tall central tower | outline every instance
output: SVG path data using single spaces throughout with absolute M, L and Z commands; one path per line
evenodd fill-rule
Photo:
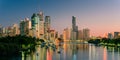
M 72 27 L 73 31 L 76 31 L 76 17 L 72 16 Z
M 77 40 L 78 39 L 77 35 L 78 37 L 78 26 L 76 26 L 76 17 L 72 16 L 72 25 L 71 36 L 71 40 Z

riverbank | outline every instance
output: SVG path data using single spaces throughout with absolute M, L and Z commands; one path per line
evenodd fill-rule
M 24 36 L 16 35 L 18 36 L 14 36 L 10 37 L 12 36 L 0 37 L 0 56 L 16 56 L 21 55 L 21 51 L 25 51 L 30 50 L 34 51 L 35 49 L 36 42 L 40 41 L 41 42 L 45 42 L 41 39 L 37 39 L 33 37 Z
M 101 39 L 91 39 L 87 42 L 90 43 L 97 45 L 107 46 L 116 47 L 120 48 L 120 38 L 114 39 L 103 38 Z
M 100 43 L 99 45 L 107 46 L 120 48 L 120 44 L 115 45 L 117 44 L 115 44 L 105 43 Z

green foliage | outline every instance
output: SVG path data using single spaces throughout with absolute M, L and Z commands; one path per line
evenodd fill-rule
M 10 37 L 12 36 L 0 37 L 0 56 L 9 56 L 7 55 L 12 56 L 12 55 L 16 56 L 16 53 L 18 56 L 18 53 L 19 55 L 21 50 L 34 49 L 34 47 L 37 41 L 45 42 L 44 41 L 44 40 L 34 38 L 34 37 L 23 36 L 17 35 L 18 36 L 14 36 Z M 21 47 L 24 46 L 26 47 Z
M 99 44 L 100 43 L 100 39 L 91 39 L 87 42 L 95 44 Z
M 114 43 L 117 45 L 118 44 L 120 44 L 120 38 L 116 38 L 118 39 L 114 39 Z
M 103 43 L 108 45 L 109 44 L 113 44 L 117 45 L 120 44 L 120 38 L 113 39 L 103 38 L 101 39 L 91 39 L 88 41 L 89 43 L 98 44 Z

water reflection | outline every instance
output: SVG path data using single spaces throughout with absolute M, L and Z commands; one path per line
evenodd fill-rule
M 49 50 L 51 49 L 47 49 L 47 60 L 52 60 L 52 51 Z
M 8 59 L 11 60 L 120 60 L 120 48 L 111 47 L 103 46 L 96 46 L 92 44 L 90 44 L 76 43 L 78 44 L 74 43 L 65 42 L 64 44 L 58 45 L 56 50 L 54 52 L 53 49 L 50 47 L 46 49 L 45 47 L 40 48 L 42 47 L 39 45 L 35 47 L 36 51 L 32 51 L 30 54 L 26 54 L 26 57 L 24 53 L 26 52 L 23 53 L 22 58 L 19 57 L 18 59 L 14 58 Z
M 108 55 L 108 60 L 110 59 L 113 60 L 120 60 L 120 48 L 112 47 L 107 47 L 108 54 L 109 56 Z
M 58 45 L 56 51 L 52 51 L 54 50 L 51 48 L 45 49 L 47 48 L 42 47 L 44 48 L 40 48 L 40 46 L 38 47 L 36 47 L 36 52 L 32 53 L 32 54 L 27 56 L 27 57 L 30 56 L 32 56 L 30 57 L 25 59 L 28 60 L 119 60 L 120 58 L 120 54 L 119 56 L 120 49 L 118 48 L 110 47 L 96 46 L 95 46 L 91 44 L 83 44 L 79 43 L 81 44 L 69 43 L 65 43 L 63 44 L 59 46 Z M 30 58 L 32 57 L 33 57 L 34 58 Z
M 104 48 L 103 53 L 103 60 L 107 60 L 107 50 L 108 49 Z
M 73 60 L 77 60 L 77 54 L 78 50 L 77 52 L 78 48 L 77 50 L 77 45 L 73 45 L 72 48 L 72 56 Z

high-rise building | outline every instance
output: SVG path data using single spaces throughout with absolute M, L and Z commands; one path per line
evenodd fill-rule
M 109 39 L 113 39 L 113 37 L 112 33 L 108 33 L 108 37 Z
M 5 36 L 6 34 L 6 29 L 7 28 L 3 27 L 2 32 L 2 36 Z
M 33 35 L 32 33 L 33 37 L 39 38 L 40 36 L 39 32 L 40 34 L 40 24 L 39 20 L 40 20 L 38 15 L 35 13 L 34 13 L 31 18 L 32 27 Z
M 72 25 L 71 38 L 73 40 L 77 40 L 78 38 L 78 26 L 76 26 L 76 17 L 72 16 Z
M 83 38 L 83 34 L 82 30 L 79 30 L 78 33 L 78 40 L 82 40 Z
M 90 30 L 88 28 L 84 28 L 86 29 L 83 29 L 83 40 L 89 40 L 90 36 Z
M 39 36 L 40 34 L 39 38 L 43 38 L 44 36 L 44 15 L 42 11 L 36 15 L 39 17 Z
M 71 39 L 73 40 L 77 40 L 77 32 L 73 31 L 71 33 Z
M 64 41 L 67 40 L 67 33 L 65 28 L 63 31 L 63 37 Z
M 55 30 L 50 30 L 50 35 L 49 33 L 48 39 L 50 39 L 50 41 L 54 41 L 55 40 L 56 32 Z
M 20 33 L 18 24 L 13 24 L 12 29 L 13 27 L 13 36 L 21 34 L 19 33 L 19 31 Z
M 13 36 L 13 30 L 12 26 L 8 26 L 7 28 L 6 26 L 6 32 L 7 34 L 5 35 L 9 36 Z
M 65 28 L 63 32 L 63 39 L 66 40 L 70 40 L 70 29 L 69 28 Z
M 44 27 L 44 38 L 47 39 L 49 38 L 47 38 L 50 30 L 51 25 L 50 20 L 50 16 L 46 16 L 45 18 Z
M 73 31 L 76 31 L 76 17 L 72 16 L 72 27 Z
M 25 29 L 24 26 L 25 28 L 25 24 L 24 20 L 21 20 L 20 23 L 20 35 L 25 35 Z
M 117 38 L 119 38 L 119 36 L 120 32 L 114 32 L 114 36 L 115 40 Z
M 45 30 L 48 31 L 46 30 L 50 29 L 51 25 L 51 21 L 50 16 L 46 16 L 45 19 L 45 23 L 44 21 L 45 25 Z
M 29 32 L 31 28 L 31 20 L 30 22 L 29 18 L 25 18 L 24 20 L 21 20 L 20 25 L 20 35 L 24 36 L 23 35 L 29 36 Z
M 12 26 L 4 27 L 1 26 L 0 29 L 0 33 L 1 35 L 0 36 L 13 36 L 14 35 L 13 32 L 13 27 Z

